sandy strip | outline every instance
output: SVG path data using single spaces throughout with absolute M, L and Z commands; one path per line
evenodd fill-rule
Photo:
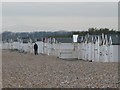
M 114 88 L 118 87 L 118 63 L 110 63 L 84 62 L 79 60 L 71 61 L 62 60 L 57 58 L 53 56 L 41 55 L 42 54 L 36 55 L 35 55 L 27 53 L 20 53 L 16 51 L 3 50 L 2 53 L 2 64 L 3 72 L 2 70 L 3 80 L 3 87 L 6 88 L 49 88 L 73 88 L 105 88 L 109 87 L 110 88 Z

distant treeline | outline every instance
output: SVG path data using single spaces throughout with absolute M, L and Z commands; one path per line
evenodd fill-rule
M 93 28 L 89 28 L 88 31 L 62 31 L 64 30 L 53 32 L 46 32 L 42 31 L 38 32 L 15 32 L 17 33 L 13 32 L 6 31 L 2 33 L 2 39 L 3 41 L 8 39 L 12 39 L 15 40 L 19 38 L 20 39 L 31 39 L 29 38 L 34 39 L 40 39 L 46 37 L 57 37 L 55 38 L 64 37 L 65 38 L 72 37 L 73 34 L 77 34 L 81 36 L 85 35 L 89 33 L 90 34 L 103 34 L 101 33 L 109 34 L 116 33 L 120 33 L 120 31 L 116 31 L 112 29 L 113 30 L 111 30 L 107 28 L 99 28 L 101 29 Z
M 83 31 L 81 32 L 77 31 L 73 33 L 76 34 L 83 36 L 81 35 L 85 35 L 89 33 L 90 34 L 96 34 L 96 35 L 104 33 L 105 34 L 109 34 L 120 33 L 120 31 L 118 31 L 111 29 L 111 30 L 107 28 L 99 28 L 101 29 L 93 28 L 89 28 L 88 31 Z
M 72 31 L 72 34 L 67 36 L 62 35 L 64 36 L 49 36 L 52 37 L 57 37 L 55 38 L 59 37 L 57 38 L 61 37 L 65 37 L 64 38 L 68 37 L 72 37 L 73 35 L 74 34 L 78 34 L 76 35 L 82 36 L 87 35 L 89 33 L 91 35 L 95 35 L 93 34 L 98 35 L 99 35 L 103 33 L 106 34 L 112 34 L 119 33 L 120 35 L 120 31 L 118 31 L 111 29 L 111 30 L 107 28 L 99 28 L 101 29 L 93 28 L 89 28 L 88 31 Z
M 37 32 L 18 32 L 14 33 L 16 32 L 10 32 L 6 31 L 2 33 L 2 38 L 3 42 L 5 40 L 11 39 L 16 40 L 19 38 L 20 39 L 39 39 L 52 36 L 72 36 L 73 32 L 62 31 L 50 32 L 43 32 L 45 31 Z

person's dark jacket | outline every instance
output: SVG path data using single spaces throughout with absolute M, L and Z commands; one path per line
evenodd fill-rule
M 35 42 L 34 49 L 37 50 L 38 48 L 38 46 Z

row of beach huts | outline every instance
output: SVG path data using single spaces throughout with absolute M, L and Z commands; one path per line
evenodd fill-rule
M 40 53 L 48 55 L 53 55 L 58 57 L 59 58 L 63 59 L 76 60 L 76 59 L 80 60 L 96 62 L 119 62 L 120 60 L 120 34 L 108 34 L 94 35 L 90 35 L 88 34 L 84 36 L 73 35 L 73 38 L 45 38 L 41 41 L 37 41 L 36 39 L 36 42 L 39 48 L 38 47 L 38 51 L 39 55 Z M 34 53 L 34 49 L 33 48 L 34 44 L 31 38 L 26 40 L 22 39 L 18 39 L 17 41 L 9 40 L 9 42 L 2 42 L 2 49 L 16 49 L 20 51 L 21 52 L 28 52 L 32 54 Z

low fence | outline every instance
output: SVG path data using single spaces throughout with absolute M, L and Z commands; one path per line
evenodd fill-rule
M 73 43 L 58 43 L 54 44 L 56 43 L 50 44 L 51 43 L 46 43 L 45 47 L 44 45 L 45 53 L 48 55 L 54 55 L 60 58 L 65 59 L 69 59 L 78 58 L 74 56 L 77 55 L 73 52 L 76 52 L 75 48 L 75 44 Z

